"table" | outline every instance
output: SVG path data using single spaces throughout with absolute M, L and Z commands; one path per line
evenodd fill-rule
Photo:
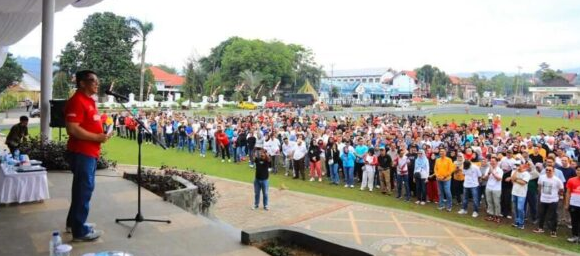
M 18 203 L 39 201 L 42 200 L 49 199 L 49 194 L 47 178 L 47 171 L 42 171 L 19 173 L 15 171 L 15 167 L 4 164 L 0 164 L 0 203 L 7 204 L 16 202 Z

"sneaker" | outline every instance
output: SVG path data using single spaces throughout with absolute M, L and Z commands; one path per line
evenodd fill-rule
M 569 238 L 567 238 L 567 241 L 572 243 L 576 243 L 580 241 L 579 237 L 575 236 Z
M 442 210 L 446 208 L 444 207 L 438 207 L 437 209 L 441 211 Z
M 319 177 L 318 182 L 322 182 L 322 178 L 320 178 Z
M 507 219 L 512 219 L 512 217 L 513 216 L 509 215 L 508 214 Z
M 555 231 L 551 231 L 553 232 L 550 232 L 550 237 L 555 238 L 557 238 L 557 233 Z
M 512 227 L 516 228 L 519 226 L 517 224 L 513 223 L 511 225 Z
M 540 228 L 537 228 L 535 229 L 531 232 L 538 233 L 544 233 L 545 231 L 544 230 Z
M 446 209 L 447 212 L 451 212 L 452 210 L 452 208 L 450 208 Z
M 93 229 L 93 230 L 84 236 L 82 237 L 77 237 L 73 238 L 73 241 L 76 242 L 88 242 L 93 241 L 97 239 L 102 235 L 103 235 L 103 231 Z
M 420 202 L 420 205 L 425 205 L 426 203 L 427 202 L 424 201 Z
M 416 201 L 415 204 L 420 204 L 421 202 L 420 201 Z
M 228 163 L 231 163 L 231 161 L 232 160 L 228 159 Z
M 362 187 L 361 186 L 360 191 L 364 191 L 364 188 Z
M 95 223 L 85 223 L 85 226 L 90 227 L 88 228 L 93 229 L 97 226 L 96 225 Z M 70 227 L 66 227 L 66 228 L 65 232 L 68 233 L 72 233 L 72 228 Z
M 254 206 L 250 209 L 255 210 L 259 208 L 258 206 Z
M 313 176 L 312 178 L 310 178 L 309 182 L 310 180 L 310 182 L 314 181 L 314 180 Z
M 476 212 L 473 212 L 472 215 L 473 218 L 476 218 L 480 215 Z
M 459 212 L 458 210 L 458 214 L 462 215 L 467 214 L 467 211 L 463 209 L 462 208 Z
M 286 173 L 285 172 L 285 176 L 288 176 L 290 174 Z
M 372 192 L 373 190 L 374 189 L 369 189 L 369 192 Z
M 265 211 L 269 211 L 269 207 L 267 206 L 265 206 L 264 209 Z
M 525 228 L 525 226 L 523 225 L 516 227 L 521 230 L 524 230 Z
M 226 161 L 222 159 L 221 162 L 224 163 Z
M 350 186 L 347 184 L 343 186 L 346 188 L 348 188 Z
M 354 185 L 350 185 L 350 188 L 354 188 Z

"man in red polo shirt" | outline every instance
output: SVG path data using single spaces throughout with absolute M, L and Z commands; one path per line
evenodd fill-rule
M 72 195 L 71 204 L 67 218 L 67 231 L 72 231 L 73 237 L 75 241 L 92 241 L 97 239 L 101 236 L 103 232 L 92 228 L 96 225 L 87 223 L 86 222 L 89 213 L 90 201 L 95 184 L 95 173 L 98 159 L 100 152 L 100 145 L 108 140 L 111 135 L 104 133 L 101 121 L 101 117 L 98 112 L 95 101 L 92 96 L 97 94 L 99 85 L 99 81 L 97 75 L 93 71 L 85 70 L 76 73 L 76 84 L 77 88 L 76 92 L 68 101 L 65 107 L 65 111 L 66 129 L 69 136 L 67 147 L 70 154 L 70 167 L 73 174 Z

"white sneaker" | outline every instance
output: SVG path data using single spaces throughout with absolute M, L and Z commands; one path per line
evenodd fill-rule
M 473 218 L 476 218 L 480 215 L 476 212 L 473 212 L 472 215 Z
M 423 201 L 419 204 L 421 205 L 425 205 L 426 203 L 427 202 Z
M 415 204 L 420 204 L 421 202 L 420 201 L 416 201 Z
M 362 191 L 364 191 L 364 188 L 362 187 L 359 189 Z
M 579 237 L 575 236 L 569 238 L 567 238 L 567 241 L 573 243 L 575 243 L 579 241 Z
M 232 160 L 228 159 L 228 163 L 231 163 L 231 161 Z
M 460 209 L 462 210 L 458 211 L 458 214 L 465 215 L 463 214 L 467 214 L 467 211 L 463 210 L 465 209 Z
M 350 186 L 347 184 L 343 186 L 346 188 L 348 188 Z
M 369 189 L 369 192 L 372 192 L 373 190 L 374 189 Z
M 96 225 L 95 223 L 85 223 L 85 226 L 90 227 L 88 228 L 93 229 L 97 226 Z M 70 227 L 66 227 L 66 228 L 65 232 L 68 233 L 72 233 L 72 228 Z
M 222 159 L 221 162 L 224 163 L 226 161 Z
M 285 176 L 288 176 L 290 174 L 286 173 L 285 172 Z
M 310 182 L 314 181 L 314 180 L 313 176 L 312 178 L 310 178 L 309 182 L 310 180 Z
M 354 188 L 354 185 L 350 185 L 350 188 Z
M 319 178 L 318 181 L 321 182 L 322 182 L 322 178 Z

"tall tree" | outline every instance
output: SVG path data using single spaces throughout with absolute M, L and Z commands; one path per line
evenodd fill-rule
M 69 78 L 66 72 L 60 71 L 58 71 L 54 77 L 53 86 L 53 93 L 52 98 L 55 99 L 68 99 L 69 97 L 70 89 Z
M 11 53 L 8 53 L 6 59 L 4 63 L 0 68 L 0 92 L 4 91 L 6 88 L 14 83 L 20 82 L 25 71 L 16 61 L 16 60 Z
M 59 68 L 65 67 L 66 72 L 83 69 L 90 69 L 96 72 L 99 76 L 102 86 L 99 87 L 99 94 L 103 95 L 104 90 L 108 89 L 112 82 L 115 82 L 115 89 L 121 94 L 138 93 L 139 89 L 139 80 L 140 72 L 139 67 L 136 67 L 132 61 L 132 52 L 135 42 L 133 41 L 134 29 L 129 26 L 125 17 L 119 16 L 109 12 L 92 14 L 84 21 L 83 26 L 75 36 L 74 41 L 70 43 L 70 47 L 66 47 L 61 53 L 59 63 Z M 78 58 L 63 58 L 66 56 L 78 56 Z
M 415 70 L 417 73 L 417 77 L 420 82 L 430 88 L 430 96 L 432 97 L 436 95 L 439 96 L 447 96 L 447 87 L 450 83 L 449 78 L 446 73 L 442 71 L 438 68 L 428 64 L 427 64 Z
M 135 18 L 128 18 L 128 22 L 133 28 L 134 35 L 138 37 L 142 44 L 140 56 L 141 56 L 140 76 L 139 93 L 139 100 L 143 102 L 143 89 L 144 85 L 145 67 L 145 60 L 146 52 L 147 48 L 146 43 L 148 35 L 152 32 L 153 28 L 153 24 L 151 22 L 147 22 L 141 21 Z

